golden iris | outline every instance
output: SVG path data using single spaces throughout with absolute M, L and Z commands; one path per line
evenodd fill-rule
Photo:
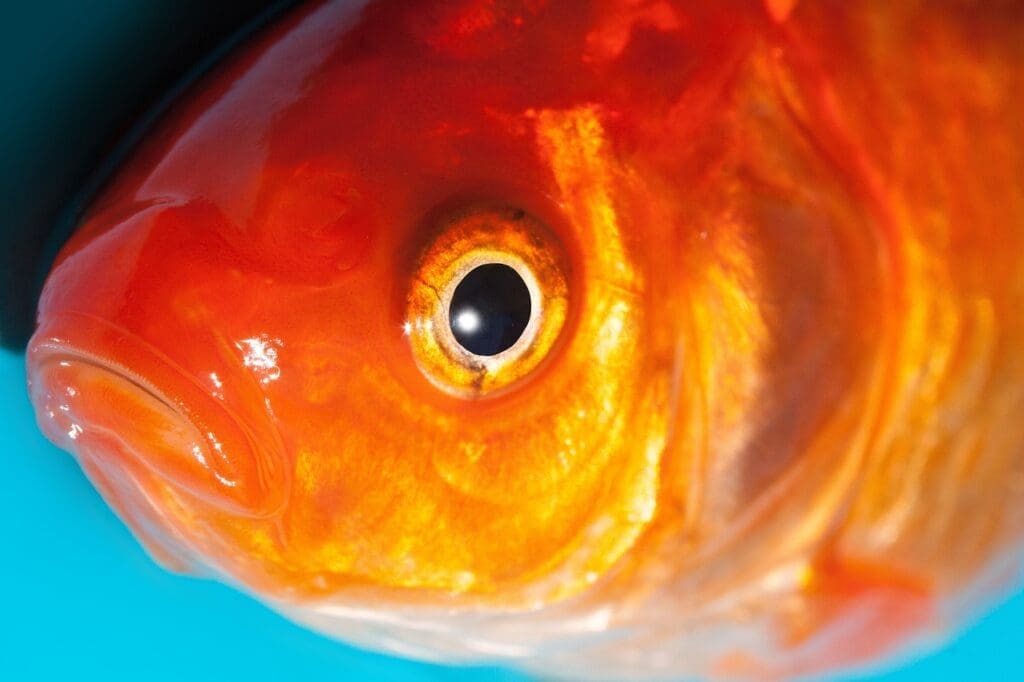
M 464 398 L 479 398 L 506 389 L 535 370 L 548 357 L 564 326 L 568 314 L 567 257 L 557 237 L 537 219 L 519 208 L 500 206 L 473 206 L 450 215 L 440 223 L 437 235 L 418 259 L 408 296 L 408 309 L 405 328 L 417 366 L 432 384 L 451 395 Z M 529 313 L 521 332 L 512 344 L 491 354 L 475 353 L 457 339 L 453 327 L 471 332 L 482 322 L 473 310 L 458 312 L 452 298 L 468 275 L 487 265 L 501 265 L 511 269 L 521 280 L 529 296 Z

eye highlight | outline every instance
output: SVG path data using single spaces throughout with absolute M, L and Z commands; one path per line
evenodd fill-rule
M 488 263 L 475 267 L 460 280 L 452 292 L 449 309 L 449 326 L 457 342 L 471 353 L 482 356 L 494 356 L 511 348 L 522 338 L 530 323 L 533 310 L 532 299 L 538 294 L 536 284 L 530 288 L 515 267 L 502 263 Z
M 563 247 L 547 227 L 524 211 L 510 207 L 476 206 L 451 215 L 439 225 L 439 233 L 421 254 L 411 283 L 405 329 L 417 366 L 430 382 L 448 394 L 465 398 L 482 397 L 508 387 L 531 372 L 548 356 L 563 327 L 568 313 L 567 264 Z

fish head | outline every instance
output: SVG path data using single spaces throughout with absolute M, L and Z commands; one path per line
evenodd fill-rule
M 1022 201 L 1015 177 L 1023 136 L 1007 125 L 1013 68 L 1005 69 L 1008 33 L 981 54 L 967 47 L 981 25 L 958 14 L 854 3 L 844 10 L 807 2 L 727 3 L 324 3 L 297 12 L 219 68 L 175 107 L 102 193 L 53 267 L 27 360 L 33 401 L 46 435 L 75 454 L 89 476 L 156 557 L 176 569 L 213 573 L 260 595 L 297 620 L 350 640 L 420 657 L 532 656 L 540 670 L 558 669 L 559 645 L 591 657 L 595 672 L 632 671 L 638 650 L 654 669 L 738 676 L 806 672 L 870 658 L 921 631 L 968 589 L 1004 575 L 1019 544 L 1021 464 L 1011 425 L 1024 404 L 1014 342 L 1024 339 L 1019 311 Z M 465 339 L 491 320 L 456 315 L 462 284 L 498 265 L 516 281 L 522 319 L 509 339 L 481 350 Z M 934 67 L 881 78 L 898 55 L 932 54 Z M 947 544 L 969 542 L 970 551 L 942 561 Z M 987 203 L 996 187 L 1008 200 Z
M 421 18 L 388 38 L 388 15 L 364 20 L 391 45 L 380 60 L 361 56 L 358 36 L 349 37 L 352 9 L 330 4 L 285 32 L 292 36 L 257 58 L 242 58 L 171 115 L 104 192 L 56 263 L 40 305 L 39 328 L 29 349 L 31 390 L 46 434 L 76 454 L 88 474 L 158 558 L 178 568 L 221 574 L 273 595 L 329 594 L 367 584 L 400 593 L 412 589 L 532 605 L 577 592 L 596 580 L 626 551 L 653 517 L 659 459 L 667 441 L 677 341 L 667 320 L 655 345 L 643 337 L 655 324 L 642 260 L 653 247 L 638 216 L 624 216 L 614 202 L 644 200 L 633 180 L 609 171 L 600 105 L 556 109 L 557 87 L 571 73 L 511 86 L 496 76 L 525 51 L 552 48 L 541 33 L 499 55 L 470 57 L 492 62 L 471 87 L 446 77 L 451 67 L 468 59 L 445 45 L 431 46 Z M 452 341 L 445 302 L 460 274 L 482 262 L 507 262 L 528 282 L 533 315 L 519 345 L 493 357 L 471 354 Z M 436 57 L 415 68 L 400 46 L 411 37 Z

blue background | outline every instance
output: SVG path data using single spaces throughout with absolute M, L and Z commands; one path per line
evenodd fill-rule
M 213 582 L 171 575 L 153 564 L 84 478 L 72 458 L 47 442 L 37 430 L 25 390 L 23 356 L 0 351 L 0 451 L 3 463 L 0 494 L 0 591 L 0 679 L 291 680 L 316 681 L 367 678 L 379 680 L 521 681 L 527 678 L 500 669 L 451 669 L 390 658 L 349 648 L 298 628 L 251 599 Z M 995 610 L 944 649 L 889 673 L 861 679 L 908 680 L 1019 678 L 1023 669 L 1020 647 L 1024 630 L 1024 598 L 1022 594 Z

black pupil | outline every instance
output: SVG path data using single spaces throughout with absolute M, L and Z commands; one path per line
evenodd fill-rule
M 492 356 L 510 348 L 521 336 L 529 321 L 531 309 L 530 293 L 521 276 L 510 266 L 497 263 L 492 263 L 479 266 L 469 272 L 455 288 L 449 309 L 449 324 L 455 338 L 467 351 L 480 356 Z

